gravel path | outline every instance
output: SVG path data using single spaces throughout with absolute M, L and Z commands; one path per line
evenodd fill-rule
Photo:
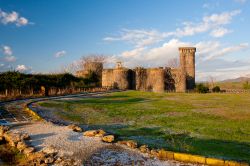
M 176 166 L 192 165 L 190 164 L 185 164 L 173 161 L 161 161 L 157 159 L 152 159 L 136 150 L 131 150 L 119 145 L 113 144 L 103 143 L 99 138 L 85 137 L 80 133 L 74 132 L 70 129 L 65 126 L 58 126 L 51 123 L 45 122 L 31 122 L 29 123 L 21 123 L 14 126 L 13 129 L 16 132 L 28 133 L 31 137 L 30 144 L 36 148 L 36 150 L 41 150 L 47 147 L 54 147 L 59 152 L 58 155 L 61 156 L 67 156 L 74 159 L 78 161 L 79 165 L 83 165 L 80 163 L 84 163 L 84 165 L 149 165 Z

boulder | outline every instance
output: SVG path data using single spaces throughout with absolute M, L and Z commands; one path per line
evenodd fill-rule
M 4 137 L 2 136 L 0 136 L 0 144 L 4 142 Z
M 86 131 L 82 134 L 85 136 L 89 137 L 93 137 L 97 134 L 97 130 L 90 130 Z
M 150 152 L 150 151 L 147 145 L 143 145 L 139 147 L 139 150 L 143 153 L 145 153 Z
M 53 155 L 58 153 L 58 152 L 54 147 L 50 146 L 43 148 L 42 151 L 47 154 L 52 154 Z
M 136 148 L 137 148 L 137 142 L 136 142 L 132 140 L 128 140 L 126 141 L 120 141 L 117 143 L 124 145 L 125 145 L 133 149 Z
M 157 150 L 153 150 L 153 148 L 150 152 L 150 156 L 153 157 L 159 157 L 159 154 Z
M 5 132 L 3 136 L 4 136 L 5 140 L 9 143 L 9 145 L 14 147 L 15 145 L 16 147 L 17 143 L 21 141 L 21 137 L 19 133 L 15 133 L 8 131 L 6 132 Z
M 69 128 L 76 132 L 82 132 L 82 128 L 74 124 L 72 124 L 67 127 Z
M 0 126 L 0 137 L 4 135 L 5 132 L 9 130 L 9 127 L 7 126 Z
M 97 131 L 97 132 L 95 136 L 96 137 L 103 137 L 106 133 L 104 130 L 100 129 L 98 130 Z
M 23 152 L 23 153 L 27 155 L 32 153 L 36 150 L 32 147 L 28 147 L 24 149 Z
M 84 136 L 93 137 L 103 137 L 106 133 L 104 130 L 100 129 L 98 130 L 89 130 L 84 132 L 83 134 Z
M 43 161 L 47 164 L 50 164 L 54 162 L 54 158 L 52 157 L 48 157 Z
M 106 142 L 110 143 L 114 141 L 114 136 L 112 135 L 108 135 L 106 136 L 105 136 L 101 139 L 105 142 Z
M 24 149 L 28 147 L 25 142 L 21 141 L 17 143 L 17 146 L 16 146 L 19 151 L 23 151 Z

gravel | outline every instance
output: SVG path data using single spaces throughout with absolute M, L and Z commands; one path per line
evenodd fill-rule
M 40 121 L 42 122 L 37 122 L 23 123 L 17 124 L 11 128 L 17 132 L 25 133 L 29 134 L 31 138 L 29 142 L 37 151 L 39 151 L 45 148 L 51 147 L 55 148 L 58 152 L 58 156 L 64 156 L 69 157 L 85 165 L 148 165 L 176 166 L 192 165 L 190 164 L 185 164 L 173 161 L 161 161 L 157 159 L 153 159 L 146 155 L 141 153 L 137 150 L 132 150 L 122 146 L 115 144 L 110 144 L 102 142 L 101 138 L 91 137 L 86 137 L 81 133 L 74 132 L 66 126 L 59 126 L 48 122 Z

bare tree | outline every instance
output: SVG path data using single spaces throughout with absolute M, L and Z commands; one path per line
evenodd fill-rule
M 211 86 L 209 87 L 211 88 L 215 87 L 215 83 L 216 81 L 214 77 L 213 76 L 209 76 L 208 79 L 209 83 L 207 83 Z
M 176 68 L 180 67 L 179 66 L 179 63 L 178 58 L 171 58 L 173 59 L 169 59 L 167 63 L 167 67 Z
M 80 61 L 84 64 L 90 62 L 92 62 L 105 63 L 105 62 L 107 58 L 108 57 L 101 54 L 89 54 L 91 55 L 83 56 L 81 57 Z
M 96 54 L 88 54 L 90 55 L 83 56 L 78 60 L 68 65 L 64 66 L 62 66 L 60 71 L 63 72 L 65 72 L 75 74 L 79 71 L 88 70 L 92 70 L 90 69 L 94 68 L 93 65 L 96 64 L 95 66 L 96 69 L 95 70 L 99 71 L 102 70 L 102 65 L 100 64 L 104 64 L 106 62 L 107 56 Z M 99 67 L 96 66 L 98 66 L 97 64 L 99 64 Z

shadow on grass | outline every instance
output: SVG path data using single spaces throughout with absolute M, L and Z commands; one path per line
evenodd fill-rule
M 105 96 L 105 98 L 103 97 L 92 97 L 84 99 L 78 100 L 65 101 L 63 100 L 57 100 L 56 102 L 62 103 L 75 104 L 83 104 L 81 103 L 88 104 L 130 104 L 134 103 L 150 101 L 144 98 L 127 98 L 127 96 Z
M 250 163 L 250 143 L 244 142 L 233 141 L 229 141 L 214 139 L 209 139 L 193 137 L 188 133 L 173 133 L 162 131 L 161 127 L 150 127 L 136 128 L 132 126 L 126 125 L 91 125 L 87 128 L 94 129 L 99 129 L 101 128 L 117 136 L 119 140 L 126 140 L 131 139 L 137 141 L 139 145 L 147 144 L 151 148 L 159 149 L 163 148 L 167 150 L 179 152 L 184 152 L 198 155 L 202 155 L 208 157 L 214 157 L 229 160 L 242 161 Z

